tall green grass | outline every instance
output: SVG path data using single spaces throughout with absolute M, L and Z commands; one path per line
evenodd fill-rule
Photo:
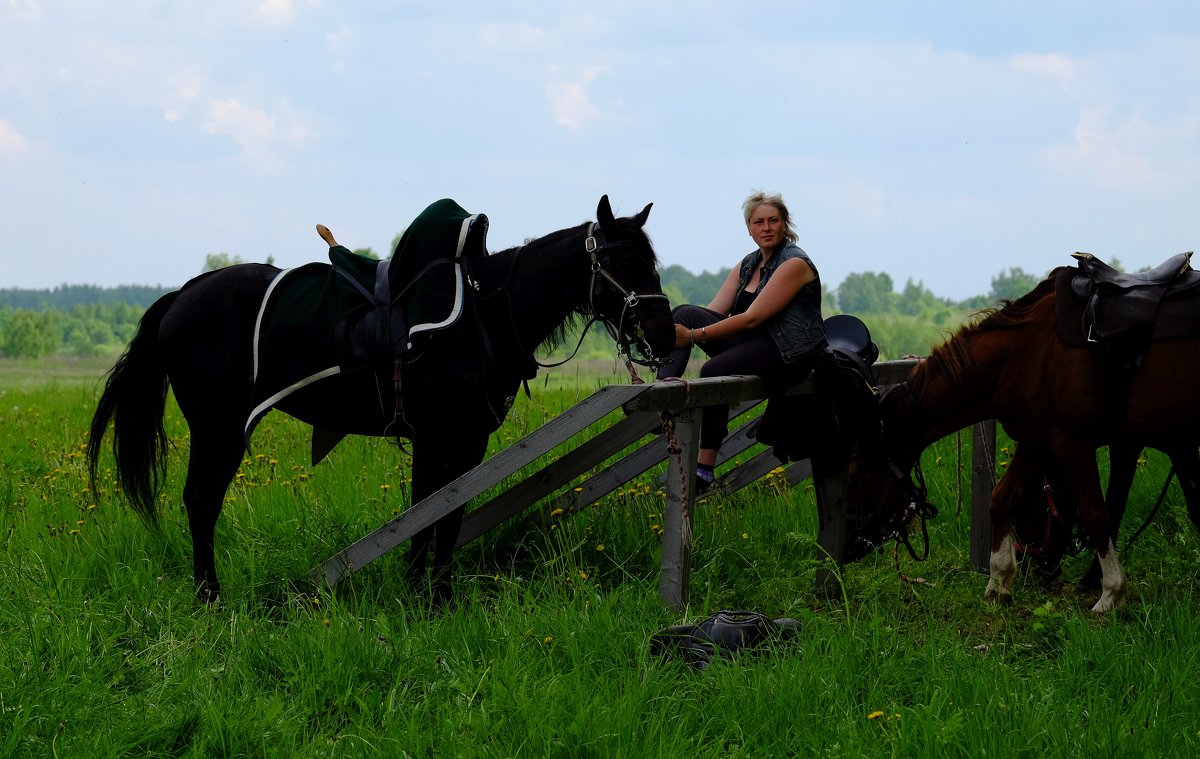
M 813 592 L 820 558 L 811 484 L 789 489 L 777 476 L 734 496 L 705 502 L 696 515 L 691 605 L 681 616 L 664 609 L 656 594 L 662 501 L 650 475 L 573 517 L 530 515 L 512 521 L 457 555 L 456 607 L 433 613 L 404 584 L 402 551 L 383 557 L 330 592 L 309 584 L 306 571 L 407 505 L 408 457 L 386 441 L 350 438 L 319 466 L 307 467 L 307 428 L 276 413 L 264 420 L 226 501 L 216 538 L 224 598 L 209 608 L 192 598 L 190 540 L 179 500 L 188 444 L 186 426 L 173 406 L 166 422 L 173 441 L 161 534 L 151 534 L 113 491 L 111 459 L 101 464 L 101 498 L 88 494 L 83 446 L 102 367 L 7 363 L 0 365 L 0 750 L 3 756 L 1078 756 L 1194 756 L 1200 748 L 1198 538 L 1175 486 L 1148 532 L 1122 557 L 1132 586 L 1127 605 L 1102 619 L 1089 613 L 1094 596 L 1020 575 L 1012 608 L 983 605 L 984 578 L 969 568 L 967 494 L 969 455 L 950 438 L 927 452 L 923 463 L 940 516 L 932 525 L 932 559 L 921 565 L 901 556 L 900 568 L 928 584 L 903 582 L 889 549 L 841 570 L 844 592 L 830 596 Z M 800 639 L 761 656 L 718 662 L 704 672 L 648 655 L 647 638 L 663 626 L 698 619 L 719 608 L 746 608 L 801 620 Z M 491 444 L 496 451 L 587 395 L 602 379 L 566 373 L 537 381 Z M 1150 452 L 1135 484 L 1126 533 L 1144 518 L 1167 471 L 1163 457 Z M 1076 579 L 1089 558 L 1069 559 L 1065 576 Z

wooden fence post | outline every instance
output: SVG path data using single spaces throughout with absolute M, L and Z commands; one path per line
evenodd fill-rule
M 825 565 L 816 569 L 816 591 L 825 593 L 840 592 L 841 585 L 837 570 L 829 568 L 831 563 L 835 568 L 844 564 L 847 527 L 848 475 L 846 462 L 818 456 L 811 459 L 812 474 L 819 519 L 818 543 L 825 556 Z
M 690 575 L 692 516 L 694 505 L 696 459 L 699 448 L 699 430 L 702 407 L 692 407 L 675 416 L 674 433 L 680 452 L 669 457 L 666 486 L 666 500 L 664 509 L 661 566 L 659 587 L 661 596 L 666 605 L 674 611 L 682 611 L 687 604 Z
M 970 538 L 970 561 L 975 570 L 988 573 L 991 549 L 991 524 L 989 511 L 992 491 L 995 484 L 996 421 L 992 419 L 977 424 L 972 427 L 971 527 Z

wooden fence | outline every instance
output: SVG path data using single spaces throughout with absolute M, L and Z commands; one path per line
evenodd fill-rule
M 732 417 L 738 417 L 767 398 L 767 389 L 759 377 L 739 376 L 650 384 L 618 384 L 606 386 L 316 567 L 310 575 L 330 586 L 404 542 L 445 515 L 501 483 L 563 443 L 581 437 L 575 447 L 478 506 L 466 516 L 457 542 L 461 548 L 511 517 L 545 500 L 546 508 L 577 512 L 670 457 L 666 478 L 660 592 L 665 603 L 677 610 L 686 605 L 690 567 L 691 517 L 694 505 L 694 477 L 702 407 L 730 403 Z M 792 485 L 812 476 L 819 515 L 819 544 L 832 562 L 841 563 L 844 557 L 847 482 L 845 469 L 813 472 L 810 461 L 794 462 L 784 471 Z M 976 426 L 972 470 L 972 521 L 971 562 L 976 569 L 986 572 L 989 548 L 988 504 L 995 470 L 988 452 L 994 448 L 995 428 L 993 424 Z M 780 465 L 768 448 L 747 459 L 722 478 L 725 494 L 747 486 Z M 754 418 L 734 430 L 722 447 L 718 465 L 756 444 L 749 434 Z M 880 388 L 903 380 L 915 361 L 878 362 L 873 369 Z M 675 434 L 680 452 L 670 456 L 662 434 L 660 412 L 669 412 L 675 420 Z M 647 442 L 595 475 L 577 483 L 584 474 L 646 437 Z M 585 439 L 582 433 L 599 420 L 620 410 L 618 419 L 599 433 Z M 798 395 L 818 392 L 811 378 L 776 395 Z M 835 574 L 823 569 L 816 580 L 821 587 L 834 581 Z

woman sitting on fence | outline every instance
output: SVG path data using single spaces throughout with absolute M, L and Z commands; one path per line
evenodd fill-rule
M 755 192 L 742 203 L 747 230 L 757 247 L 733 269 L 708 306 L 682 305 L 672 311 L 676 325 L 676 348 L 658 372 L 659 379 L 682 376 L 693 346 L 697 346 L 710 358 L 700 367 L 701 378 L 735 375 L 754 375 L 789 385 L 804 379 L 827 346 L 821 311 L 822 288 L 819 275 L 809 256 L 795 243 L 798 238 L 782 196 Z M 728 431 L 728 406 L 709 406 L 703 410 L 697 471 L 698 492 L 710 490 L 715 483 L 714 469 L 719 449 Z

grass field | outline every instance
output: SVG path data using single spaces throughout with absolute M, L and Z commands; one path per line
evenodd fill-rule
M 985 579 L 968 568 L 969 513 L 955 513 L 970 457 L 949 438 L 925 453 L 924 468 L 941 515 L 932 525 L 932 558 L 923 565 L 904 559 L 901 568 L 930 582 L 910 585 L 899 577 L 889 550 L 843 569 L 844 595 L 814 594 L 816 514 L 810 485 L 789 489 L 776 477 L 731 497 L 707 502 L 696 516 L 691 607 L 681 616 L 664 609 L 656 594 L 662 499 L 647 477 L 569 520 L 517 519 L 459 553 L 455 608 L 433 614 L 410 595 L 402 579 L 402 551 L 383 557 L 331 592 L 306 581 L 307 570 L 391 517 L 407 504 L 407 458 L 384 440 L 349 439 L 317 467 L 307 467 L 307 428 L 275 412 L 261 424 L 217 525 L 223 601 L 207 608 L 192 597 L 190 541 L 179 500 L 188 444 L 186 425 L 172 406 L 166 424 L 173 441 L 161 534 L 151 534 L 113 491 L 110 459 L 102 464 L 99 499 L 88 493 L 84 448 L 102 364 L 4 363 L 0 373 L 0 756 L 528 756 L 532 757 L 885 756 L 1194 756 L 1200 753 L 1200 594 L 1196 587 L 1200 542 L 1174 485 L 1151 528 L 1122 558 L 1132 586 L 1126 606 L 1100 619 L 1088 612 L 1095 597 L 1021 575 L 1014 606 L 996 609 L 981 602 Z M 704 672 L 648 654 L 647 639 L 657 630 L 723 608 L 752 609 L 801 621 L 799 638 L 760 657 L 718 662 Z M 620 374 L 598 376 L 567 365 L 522 396 L 492 446 L 498 450 Z M 1144 519 L 1168 470 L 1164 458 L 1151 452 L 1135 483 L 1126 532 Z M 1070 559 L 1065 576 L 1078 578 L 1089 558 Z

